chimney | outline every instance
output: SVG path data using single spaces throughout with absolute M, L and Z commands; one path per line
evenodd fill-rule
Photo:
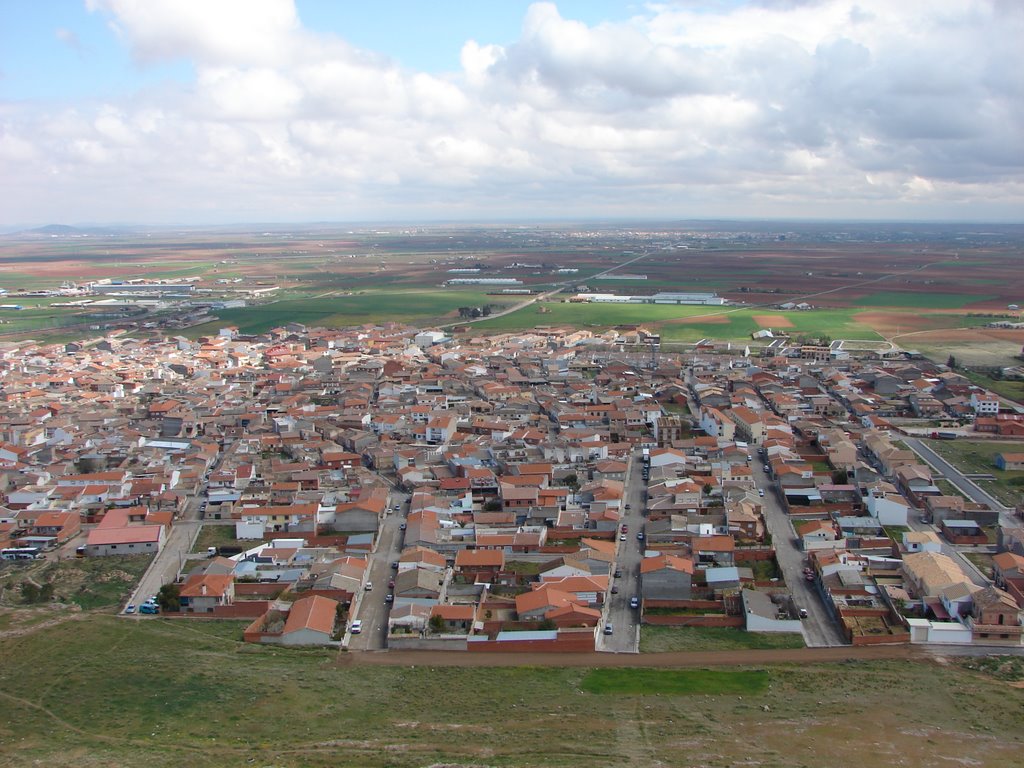
M 206 596 L 207 592 L 207 586 L 205 582 L 204 581 L 201 585 L 201 594 L 202 596 Z

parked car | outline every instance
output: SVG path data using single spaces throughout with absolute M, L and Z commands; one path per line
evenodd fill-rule
M 388 587 L 389 589 L 393 589 L 395 585 L 395 583 L 393 579 L 388 580 Z
M 799 618 L 804 619 L 808 618 L 808 611 L 804 608 L 799 608 Z
M 645 539 L 645 535 L 643 531 L 641 531 L 637 533 L 637 538 L 639 541 L 643 541 Z
M 351 634 L 357 634 L 361 633 L 362 624 L 361 620 L 358 619 L 351 622 L 350 629 Z
M 394 594 L 392 593 L 388 593 L 385 597 L 385 603 L 392 603 L 394 600 Z
M 136 606 L 133 604 L 128 604 L 125 609 L 124 612 L 126 614 L 134 614 L 136 611 Z
M 613 624 L 608 623 L 604 626 L 603 633 L 605 635 L 613 635 Z
M 619 590 L 618 586 L 613 584 L 610 590 L 611 594 L 618 594 Z
M 628 526 L 624 524 L 624 525 L 621 526 L 621 533 L 628 533 Z
M 631 509 L 631 504 L 627 503 L 626 505 L 625 503 L 625 508 L 627 511 Z
M 159 606 L 155 604 L 145 603 L 139 607 L 138 612 L 141 614 L 159 614 L 160 610 Z
M 765 491 L 762 489 L 758 489 L 758 494 L 760 497 L 764 497 L 765 495 Z
M 620 568 L 616 568 L 613 574 L 614 578 L 620 578 L 622 575 L 622 569 Z
M 373 587 L 372 581 L 367 581 L 364 587 L 365 591 L 371 591 Z
M 630 598 L 630 608 L 635 609 L 639 607 L 639 598 L 635 596 Z
M 399 525 L 400 531 L 405 531 L 407 528 L 407 524 L 403 522 Z

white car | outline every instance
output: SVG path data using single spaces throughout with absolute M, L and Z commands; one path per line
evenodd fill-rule
M 362 624 L 361 620 L 353 620 L 350 626 L 350 632 L 353 634 L 357 634 L 361 633 Z
M 373 587 L 372 581 L 368 581 L 367 583 L 366 581 L 365 588 L 364 586 L 365 591 L 371 591 Z

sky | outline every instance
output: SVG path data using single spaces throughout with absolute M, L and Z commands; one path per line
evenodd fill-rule
M 510 0 L 56 0 L 0 0 L 0 227 L 52 224 L 206 224 L 331 221 L 482 221 L 583 218 L 662 219 L 734 218 L 1024 221 L 1024 3 L 1017 0 L 555 0 L 547 3 Z

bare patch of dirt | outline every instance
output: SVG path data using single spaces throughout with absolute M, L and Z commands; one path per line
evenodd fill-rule
M 792 328 L 794 325 L 790 318 L 782 315 L 753 315 L 752 318 L 761 328 Z

